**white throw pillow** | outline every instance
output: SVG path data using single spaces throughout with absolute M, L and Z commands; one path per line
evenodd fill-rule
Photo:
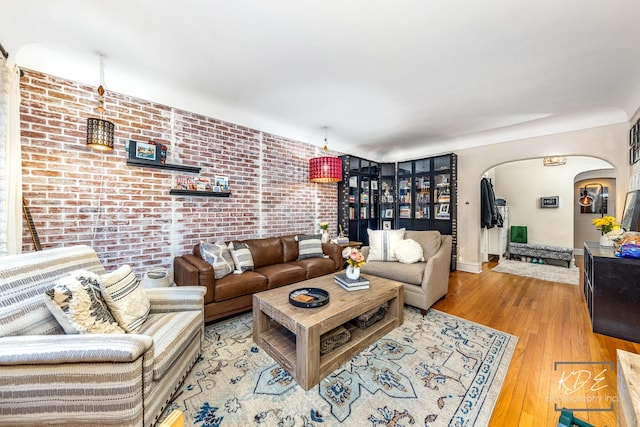
M 369 253 L 366 261 L 397 261 L 397 259 L 394 255 L 394 249 L 395 245 L 404 239 L 405 231 L 405 227 L 397 230 L 367 230 L 369 238 Z
M 421 245 L 414 240 L 410 239 L 405 239 L 395 245 L 394 254 L 398 261 L 405 264 L 411 264 L 420 261 L 424 261 L 423 253 L 423 249 Z
M 150 303 L 137 277 L 128 265 L 123 265 L 115 271 L 102 275 L 100 284 L 103 296 L 112 314 L 122 329 L 129 333 L 136 333 L 146 320 L 150 309 Z
M 45 304 L 67 334 L 102 333 L 125 333 L 112 315 L 101 293 L 99 278 L 95 273 L 83 270 L 76 270 L 56 281 L 51 288 L 45 292 L 44 300 Z

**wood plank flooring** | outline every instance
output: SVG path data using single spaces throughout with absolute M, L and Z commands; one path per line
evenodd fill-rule
M 450 274 L 449 294 L 432 307 L 437 309 L 513 335 L 519 338 L 509 369 L 489 425 L 497 427 L 508 426 L 556 426 L 560 413 L 555 409 L 564 407 L 573 408 L 608 409 L 613 405 L 613 411 L 574 411 L 575 416 L 597 427 L 613 427 L 617 425 L 616 362 L 616 348 L 640 354 L 640 344 L 593 333 L 582 290 L 582 257 L 575 257 L 580 270 L 580 286 L 550 282 L 490 271 L 497 264 L 494 260 L 484 264 L 482 273 L 476 274 L 457 271 Z M 609 365 L 581 364 L 577 362 L 613 362 L 614 370 L 609 369 Z M 599 375 L 603 369 L 602 380 L 598 381 Z

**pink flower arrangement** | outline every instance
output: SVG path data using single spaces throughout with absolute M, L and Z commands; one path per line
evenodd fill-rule
M 342 254 L 343 258 L 345 258 L 347 263 L 353 267 L 358 268 L 366 264 L 365 259 L 359 249 L 352 247 L 347 247 L 343 249 Z

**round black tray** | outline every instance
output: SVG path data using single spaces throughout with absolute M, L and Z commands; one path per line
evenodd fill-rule
M 325 305 L 329 302 L 329 293 L 323 289 L 315 288 L 301 288 L 293 291 L 289 294 L 289 302 L 293 305 L 297 307 L 306 308 L 314 308 L 319 307 Z M 314 298 L 314 300 L 309 302 L 304 302 L 293 299 L 296 295 L 304 294 L 310 296 Z

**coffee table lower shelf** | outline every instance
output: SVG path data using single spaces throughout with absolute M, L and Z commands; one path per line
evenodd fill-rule
M 344 363 L 381 338 L 398 326 L 398 319 L 388 315 L 366 329 L 356 327 L 351 332 L 351 337 L 348 342 L 326 354 L 320 356 L 319 369 L 319 378 L 324 378 Z M 296 335 L 283 326 L 272 321 L 271 329 L 261 334 L 259 345 L 295 378 L 297 365 L 296 356 Z

